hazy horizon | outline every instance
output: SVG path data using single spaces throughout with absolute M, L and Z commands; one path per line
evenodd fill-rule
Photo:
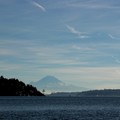
M 14 77 L 26 83 L 30 83 L 32 81 L 37 81 L 48 75 L 51 75 L 67 83 L 79 86 L 93 89 L 116 88 L 120 88 L 120 53 L 119 55 L 120 47 L 120 0 L 1 0 L 0 3 L 0 44 L 0 74 L 6 77 L 10 78 Z

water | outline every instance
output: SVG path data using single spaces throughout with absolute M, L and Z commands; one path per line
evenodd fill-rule
M 0 120 L 120 120 L 120 97 L 0 97 Z

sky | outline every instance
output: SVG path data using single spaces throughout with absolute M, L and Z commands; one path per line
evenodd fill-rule
M 0 74 L 5 77 L 12 78 L 14 77 L 19 79 L 26 83 L 30 83 L 32 81 L 37 81 L 44 77 L 48 75 L 52 75 L 65 82 L 71 84 L 92 89 L 120 88 L 120 0 L 0 0 Z

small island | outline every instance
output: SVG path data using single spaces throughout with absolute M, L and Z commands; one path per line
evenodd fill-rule
M 39 91 L 38 91 L 36 87 L 34 87 L 31 85 L 27 84 L 27 86 L 24 82 L 17 80 L 19 79 L 12 78 L 8 79 L 3 77 L 2 75 L 0 78 L 0 96 L 44 96 L 44 94 L 43 94 Z

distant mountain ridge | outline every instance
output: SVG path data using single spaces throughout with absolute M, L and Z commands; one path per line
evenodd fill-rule
M 90 90 L 79 92 L 61 92 L 51 93 L 50 96 L 57 96 L 62 97 L 66 96 L 77 97 L 120 97 L 120 89 L 103 89 L 99 90 Z
M 40 90 L 44 89 L 52 92 L 65 92 L 76 91 L 80 91 L 87 90 L 87 89 L 83 87 L 79 87 L 74 85 L 70 85 L 66 84 L 62 81 L 53 76 L 47 76 L 45 77 L 40 80 L 35 82 L 31 82 L 30 84 L 36 87 Z
M 101 96 L 106 97 L 111 97 L 109 96 L 113 97 L 117 96 L 115 97 L 120 97 L 120 89 L 104 89 L 102 90 L 94 90 L 84 91 L 77 94 L 79 96 L 90 96 L 103 97 Z

